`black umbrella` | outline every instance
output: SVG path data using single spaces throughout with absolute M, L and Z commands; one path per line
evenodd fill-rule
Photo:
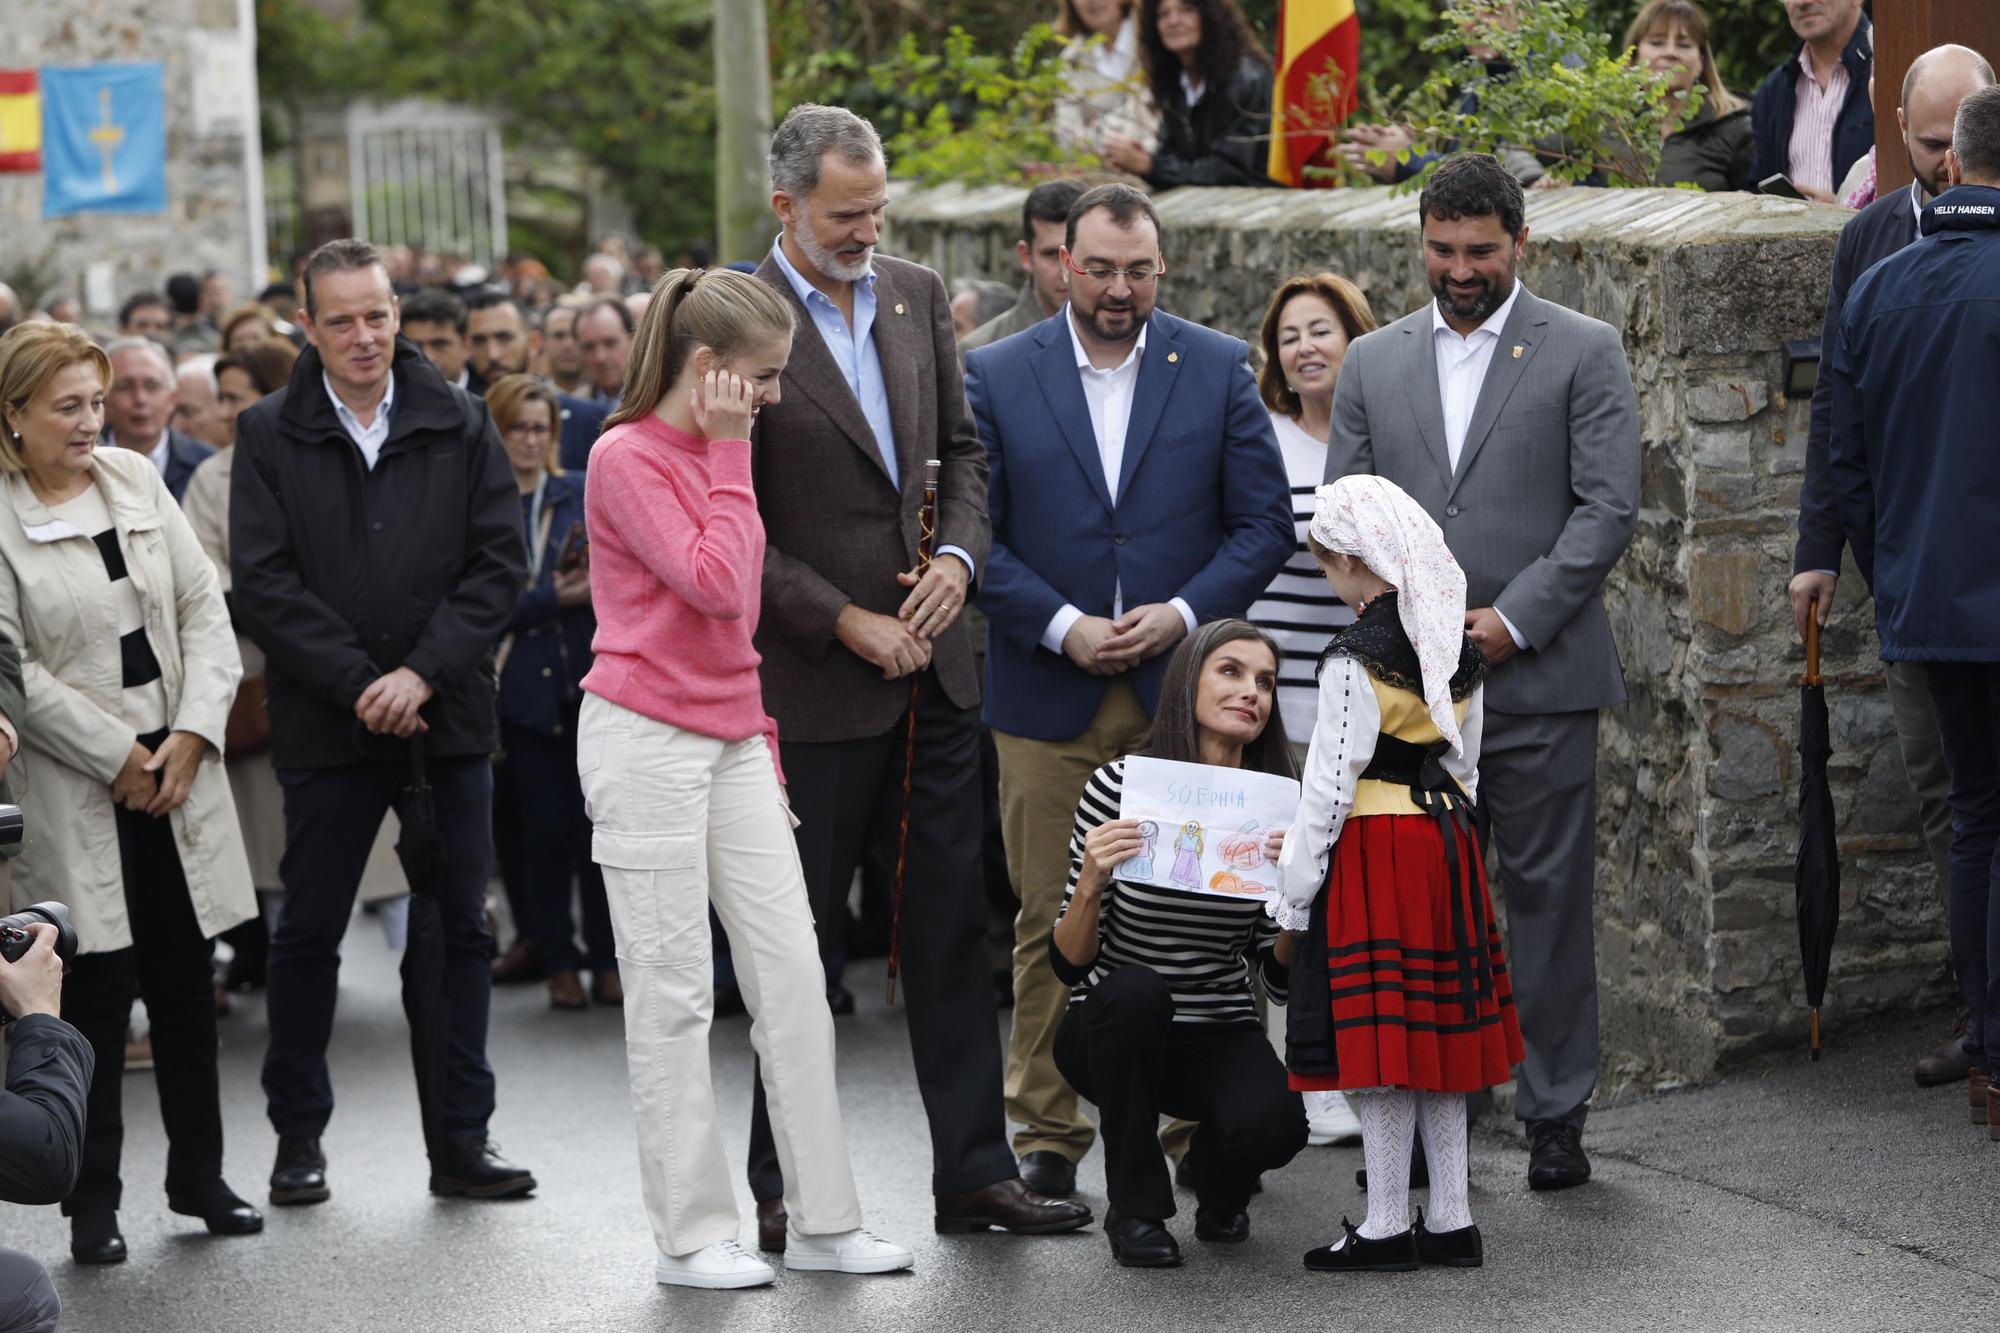
M 1811 1059 L 1820 1059 L 1819 1009 L 1823 1002 L 1839 915 L 1840 878 L 1834 812 L 1827 771 L 1832 750 L 1828 713 L 1820 670 L 1820 629 L 1816 614 L 1808 617 L 1806 673 L 1802 682 L 1798 749 L 1802 758 L 1799 816 L 1800 838 L 1796 863 L 1796 906 L 1806 998 L 1811 1010 Z
M 411 890 L 406 943 L 400 970 L 403 1002 L 410 1031 L 411 1051 L 427 1148 L 434 1157 L 444 1147 L 443 1114 L 449 1019 L 444 990 L 445 944 L 438 898 L 438 883 L 445 858 L 442 836 L 437 824 L 433 792 L 427 777 L 423 736 L 420 732 L 410 743 L 411 782 L 401 791 L 397 805 L 401 829 L 396 851 Z

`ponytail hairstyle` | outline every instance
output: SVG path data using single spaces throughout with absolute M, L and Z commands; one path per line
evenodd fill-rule
M 730 269 L 674 269 L 662 275 L 653 288 L 651 300 L 639 324 L 628 359 L 625 388 L 619 406 L 605 419 L 605 428 L 650 415 L 680 375 L 695 348 L 704 346 L 725 361 L 764 342 L 791 338 L 795 331 L 795 314 L 791 306 L 769 283 Z

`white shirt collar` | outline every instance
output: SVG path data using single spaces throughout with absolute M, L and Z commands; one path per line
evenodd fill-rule
M 335 391 L 326 373 L 322 371 L 322 380 L 337 417 L 344 429 L 351 435 L 358 435 L 369 432 L 385 433 L 393 405 L 395 390 L 395 379 L 393 368 L 388 377 L 383 397 L 377 406 L 373 424 L 366 427 L 362 426 L 357 415 L 346 405 Z
M 454 387 L 464 390 L 468 389 L 470 373 L 469 364 L 462 368 L 458 375 L 452 383 Z
M 1186 104 L 1191 109 L 1201 101 L 1207 91 L 1205 82 L 1198 82 L 1184 67 L 1180 73 L 1180 81 Z
M 157 442 L 148 452 L 148 456 L 164 478 L 166 474 L 171 460 L 171 429 L 167 428 L 162 430 Z
M 1131 75 L 1137 61 L 1137 32 L 1132 16 L 1128 13 L 1122 21 L 1117 34 L 1112 40 L 1098 44 L 1091 52 L 1091 60 L 1098 73 L 1109 80 L 1120 81 Z
M 832 305 L 831 298 L 812 284 L 795 266 L 784 251 L 782 232 L 773 245 L 772 253 L 775 260 L 802 303 L 810 308 L 816 296 L 821 303 Z M 869 270 L 853 285 L 866 288 L 872 294 L 878 275 L 873 268 L 871 259 Z
M 1468 343 L 1479 334 L 1490 334 L 1496 342 L 1499 338 L 1523 288 L 1517 278 L 1513 289 L 1505 301 L 1469 335 L 1465 335 L 1463 340 Z M 1439 332 L 1451 334 L 1454 338 L 1461 336 L 1445 321 L 1439 302 L 1435 299 L 1431 302 L 1434 336 Z
M 1921 198 L 1921 183 L 1913 179 L 1908 188 L 1908 193 L 1913 214 L 1917 220 L 1920 229 L 1923 204 Z
M 1071 306 L 1066 302 L 1063 308 L 1065 326 L 1071 339 L 1076 363 L 1079 370 L 1097 374 L 1116 374 L 1124 371 L 1135 364 L 1144 351 L 1150 319 L 1141 324 L 1138 335 L 1128 356 L 1118 367 L 1109 371 L 1100 371 L 1093 365 L 1076 329 L 1076 317 Z

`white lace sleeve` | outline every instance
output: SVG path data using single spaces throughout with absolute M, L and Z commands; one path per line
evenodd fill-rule
M 1338 653 L 1327 660 L 1319 685 L 1317 717 L 1301 782 L 1300 803 L 1280 856 L 1278 893 L 1268 902 L 1267 911 L 1282 929 L 1303 930 L 1310 922 L 1310 909 L 1326 879 L 1332 851 L 1354 802 L 1358 780 L 1373 758 L 1381 726 L 1379 702 L 1365 669 L 1352 658 Z
M 1483 732 L 1483 683 L 1471 695 L 1467 711 L 1460 725 L 1462 753 L 1457 755 L 1447 753 L 1442 760 L 1443 767 L 1476 805 L 1478 798 L 1479 772 L 1478 768 Z

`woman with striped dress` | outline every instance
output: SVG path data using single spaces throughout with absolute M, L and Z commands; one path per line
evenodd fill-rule
M 1349 344 L 1378 326 L 1366 297 L 1351 281 L 1324 271 L 1286 279 L 1271 297 L 1261 323 L 1262 362 L 1257 382 L 1286 466 L 1296 526 L 1296 550 L 1262 596 L 1249 607 L 1247 619 L 1271 636 L 1280 652 L 1278 697 L 1295 760 L 1302 769 L 1317 710 L 1316 666 L 1333 632 L 1353 622 L 1353 612 L 1333 593 L 1306 544 L 1316 490 L 1324 478 L 1336 382 Z M 1351 1143 L 1360 1139 L 1360 1124 L 1342 1092 L 1331 1090 L 1306 1093 L 1310 1146 Z M 1282 1038 L 1280 1015 L 1273 1013 L 1274 1035 Z
M 1275 1000 L 1286 996 L 1292 937 L 1276 930 L 1258 899 L 1215 896 L 1130 882 L 1116 873 L 1147 845 L 1140 822 L 1118 818 L 1124 763 L 1121 757 L 1093 773 L 1079 804 L 1072 837 L 1069 885 L 1051 937 L 1051 963 L 1074 993 L 1054 1042 L 1057 1067 L 1076 1091 L 1099 1107 L 1109 1201 L 1104 1226 L 1115 1260 L 1127 1267 L 1166 1267 L 1180 1263 L 1179 1245 L 1163 1223 L 1177 1211 L 1156 1128 L 1161 1114 L 1198 1122 L 1189 1153 L 1197 1202 L 1195 1235 L 1204 1242 L 1239 1243 L 1250 1234 L 1246 1207 L 1259 1174 L 1288 1163 L 1306 1141 L 1305 1113 L 1262 1029 L 1249 986 L 1255 968 Z M 1296 771 L 1277 712 L 1278 653 L 1269 636 L 1241 619 L 1207 623 L 1181 643 L 1167 665 L 1153 731 L 1139 755 L 1294 776 Z

